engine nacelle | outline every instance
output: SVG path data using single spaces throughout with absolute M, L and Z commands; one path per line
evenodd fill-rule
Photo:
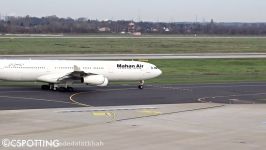
M 96 86 L 103 87 L 107 86 L 109 82 L 107 78 L 105 78 L 105 80 L 103 84 L 99 85 Z
M 88 75 L 90 76 L 83 77 L 81 80 L 82 83 L 94 85 L 99 86 L 107 86 L 108 84 L 108 79 L 102 75 Z

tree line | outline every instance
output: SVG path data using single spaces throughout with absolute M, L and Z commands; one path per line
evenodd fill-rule
M 41 18 L 28 16 L 22 17 L 8 16 L 0 20 L 0 34 L 5 34 L 9 33 L 18 34 L 56 34 L 61 33 L 66 34 L 70 34 L 103 33 L 120 33 L 125 34 L 135 32 L 150 34 L 194 34 L 221 35 L 266 35 L 266 23 L 217 23 L 212 20 L 209 22 L 173 22 L 169 23 L 165 22 L 136 22 L 128 20 L 120 20 L 116 21 L 108 20 L 102 21 L 83 18 L 74 19 L 70 18 L 60 18 L 56 16 L 52 16 L 42 17 Z

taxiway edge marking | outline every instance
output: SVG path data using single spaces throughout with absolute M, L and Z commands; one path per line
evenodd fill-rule
M 76 96 L 83 93 L 84 92 L 79 92 L 81 93 L 77 93 L 73 94 L 69 97 L 70 101 L 78 105 L 88 107 L 94 107 L 92 105 L 88 105 L 83 103 L 78 102 L 73 98 Z

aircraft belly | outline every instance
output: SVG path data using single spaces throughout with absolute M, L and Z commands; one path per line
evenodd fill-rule
M 143 78 L 142 73 L 140 72 L 135 72 L 131 71 L 133 72 L 119 72 L 111 74 L 107 77 L 110 81 L 131 81 L 142 80 Z
M 3 70 L 5 71 L 0 72 L 0 79 L 12 81 L 36 81 L 37 77 L 40 76 L 40 73 L 32 72 L 27 72 L 19 70 L 13 71 L 15 70 Z
M 32 73 L 26 72 L 28 73 L 25 72 L 24 74 L 23 72 L 20 78 L 20 80 L 25 81 L 36 81 L 39 76 L 43 74 L 38 74 L 34 73 L 30 72 Z
M 6 69 L 0 72 L 0 78 L 3 80 L 18 81 L 21 79 L 21 73 L 15 72 L 17 71 L 9 70 Z

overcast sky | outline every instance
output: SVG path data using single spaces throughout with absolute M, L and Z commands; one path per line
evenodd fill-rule
M 118 20 L 122 19 L 140 21 L 138 20 L 149 21 L 163 21 L 170 22 L 193 21 L 197 20 L 200 21 L 208 21 L 213 18 L 216 22 L 266 22 L 266 0 L 0 0 L 0 12 L 2 17 L 6 15 L 23 16 L 27 15 L 40 17 L 43 16 L 56 15 L 60 17 L 70 17 L 74 18 L 85 17 L 91 19 L 96 19 L 103 20 L 107 19 Z

